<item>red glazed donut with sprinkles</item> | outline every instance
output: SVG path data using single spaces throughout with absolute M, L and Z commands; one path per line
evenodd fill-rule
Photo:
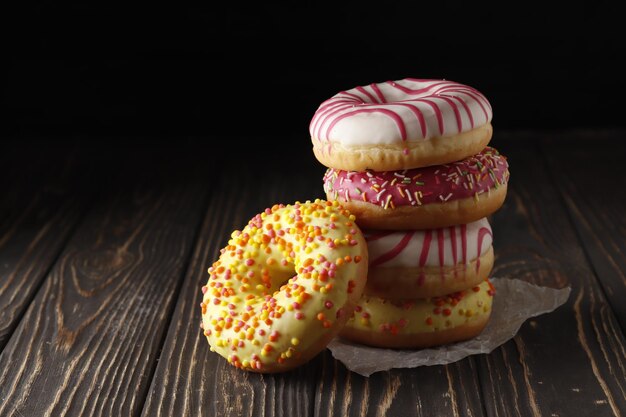
M 488 144 L 492 136 L 492 108 L 485 96 L 472 87 L 454 81 L 406 78 L 402 80 L 371 84 L 340 92 L 320 105 L 310 123 L 309 129 L 315 156 L 323 165 L 340 170 L 355 171 L 393 171 L 449 163 L 477 153 Z
M 207 285 L 203 287 L 202 316 L 202 327 L 211 349 L 227 359 L 228 363 L 240 369 L 265 373 L 287 371 L 308 361 L 325 348 L 329 341 L 341 330 L 362 294 L 367 275 L 368 261 L 367 245 L 353 215 L 336 202 L 318 201 L 273 206 L 251 219 L 243 230 L 233 232 L 227 246 L 223 248 L 218 260 L 209 268 L 210 276 Z
M 331 168 L 327 170 L 324 176 L 324 188 L 327 199 L 339 201 L 356 216 L 358 224 L 365 229 L 405 230 L 410 229 L 431 229 L 469 223 L 488 216 L 500 208 L 506 197 L 509 174 L 507 159 L 495 149 L 487 146 L 476 154 L 459 161 L 447 164 L 406 170 L 377 172 L 373 171 L 360 172 L 339 170 Z
M 387 348 L 427 348 L 467 340 L 479 335 L 484 329 L 490 317 L 495 287 L 487 280 L 474 287 L 439 297 L 399 300 L 384 299 L 374 296 L 364 296 L 359 302 L 352 316 L 340 334 L 343 338 L 366 345 Z
M 493 237 L 491 228 L 487 219 L 483 218 L 475 222 L 438 229 L 399 231 L 364 231 L 368 247 L 369 261 L 368 277 L 364 294 L 393 299 L 405 298 L 427 298 L 444 295 L 473 287 L 488 279 L 494 264 Z

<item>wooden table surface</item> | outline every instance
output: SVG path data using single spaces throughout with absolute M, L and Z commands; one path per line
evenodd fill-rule
M 229 140 L 231 154 L 210 151 L 208 138 L 177 138 L 155 141 L 150 138 L 78 139 L 67 140 L 13 139 L 0 144 L 0 416 L 219 416 L 223 415 L 320 416 L 626 416 L 626 181 L 626 132 L 617 130 L 547 132 L 496 132 L 491 144 L 509 157 L 511 176 L 506 204 L 491 217 L 496 258 L 493 276 L 520 279 L 540 285 L 572 289 L 568 302 L 553 312 L 528 320 L 513 339 L 489 354 L 471 356 L 454 364 L 379 372 L 367 378 L 349 371 L 326 350 L 306 365 L 284 374 L 266 375 L 240 372 L 210 350 L 199 328 L 201 289 L 209 277 L 206 271 L 233 230 L 242 227 L 250 217 L 277 202 L 288 203 L 321 197 L 323 168 L 306 145 L 287 156 L 240 145 L 237 138 Z M 307 142 L 306 136 L 289 140 Z

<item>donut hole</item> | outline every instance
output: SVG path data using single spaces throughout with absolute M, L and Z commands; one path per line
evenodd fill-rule
M 266 288 L 262 292 L 262 296 L 272 296 L 284 289 L 284 287 L 295 280 L 298 276 L 295 269 L 295 265 L 292 263 L 286 263 L 285 265 L 281 265 L 277 267 L 269 268 L 265 271 L 261 271 L 261 277 L 263 284 Z M 266 277 L 269 276 L 269 279 Z

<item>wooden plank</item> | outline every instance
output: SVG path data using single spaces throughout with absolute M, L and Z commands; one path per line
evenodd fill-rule
M 118 159 L 106 160 L 104 175 L 109 177 L 110 184 L 70 240 L 0 356 L 0 415 L 57 416 L 137 415 L 143 404 L 183 274 L 206 200 L 207 187 L 197 179 L 205 177 L 205 165 L 176 148 L 159 150 L 142 147 L 132 150 L 125 144 L 123 154 L 131 167 L 120 166 Z
M 548 173 L 539 149 L 522 141 L 515 143 L 500 140 L 496 146 L 509 158 L 512 173 L 508 196 L 503 208 L 492 216 L 492 224 L 496 257 L 494 277 L 522 279 L 539 285 L 554 287 L 572 286 L 572 293 L 567 303 L 552 313 L 540 316 L 525 323 L 514 339 L 490 354 L 479 356 L 479 372 L 487 413 L 493 416 L 565 416 L 574 415 L 619 416 L 626 408 L 626 347 L 624 336 L 589 264 L 557 190 Z
M 590 134 L 589 137 L 595 139 L 592 144 L 578 141 L 575 145 L 570 142 L 567 146 L 554 144 L 542 146 L 551 174 L 559 185 L 559 189 L 587 255 L 623 332 L 626 332 L 626 305 L 623 301 L 626 290 L 626 179 L 624 172 L 624 161 L 626 161 L 626 132 L 612 132 L 607 139 L 606 134 L 598 138 Z
M 3 170 L 1 183 L 2 195 L 0 202 L 0 352 L 5 345 L 71 232 L 79 220 L 90 199 L 90 193 L 81 193 L 77 192 L 88 177 L 88 172 L 76 177 L 77 164 L 70 148 L 66 148 L 67 152 L 50 153 L 48 148 L 43 152 L 34 152 L 28 147 L 12 147 L 9 153 L 3 155 L 5 161 L 2 165 Z
M 484 416 L 475 362 L 471 357 L 449 365 L 441 366 L 422 367 L 411 369 L 395 369 L 385 372 L 378 372 L 366 378 L 349 371 L 340 363 L 332 359 L 331 354 L 326 354 L 322 374 L 316 388 L 315 416 L 384 416 L 388 415 L 445 416 Z
M 286 162 L 273 172 L 260 172 L 251 175 L 248 171 L 238 172 L 239 177 L 254 178 L 252 182 L 242 182 L 234 188 L 231 180 L 223 178 L 220 190 L 215 193 L 201 233 L 201 237 L 181 293 L 163 351 L 143 413 L 144 416 L 169 415 L 175 410 L 178 415 L 324 415 L 328 414 L 357 415 L 364 410 L 367 415 L 377 415 L 385 411 L 393 412 L 411 410 L 423 411 L 435 409 L 460 415 L 482 416 L 478 383 L 471 359 L 445 367 L 423 369 L 416 374 L 415 370 L 392 371 L 392 377 L 385 377 L 384 373 L 368 379 L 350 373 L 327 352 L 322 353 L 310 363 L 291 372 L 275 375 L 259 375 L 239 371 L 228 365 L 217 355 L 209 352 L 206 342 L 200 333 L 199 304 L 201 300 L 200 288 L 208 278 L 206 269 L 218 255 L 218 250 L 224 245 L 231 230 L 242 227 L 248 219 L 264 208 L 278 202 L 302 201 L 323 196 L 321 177 L 325 169 L 313 161 L 296 166 Z M 413 401 L 417 389 L 420 394 L 420 402 Z M 389 391 L 386 395 L 382 383 L 387 383 Z M 419 384 L 424 380 L 428 380 L 429 384 Z
M 318 378 L 319 358 L 309 364 L 283 374 L 263 375 L 241 371 L 229 365 L 217 354 L 210 352 L 208 344 L 199 327 L 201 322 L 199 305 L 202 299 L 201 288 L 208 279 L 207 269 L 219 255 L 219 250 L 226 244 L 231 232 L 236 229 L 241 229 L 255 214 L 276 203 L 290 203 L 322 196 L 321 179 L 324 170 L 314 164 L 305 164 L 298 170 L 286 162 L 278 169 L 270 172 L 243 167 L 228 171 L 232 176 L 236 170 L 236 178 L 223 175 L 216 186 L 181 292 L 142 415 L 147 416 L 230 416 L 252 416 L 269 415 L 274 416 L 311 415 L 314 396 L 314 381 Z

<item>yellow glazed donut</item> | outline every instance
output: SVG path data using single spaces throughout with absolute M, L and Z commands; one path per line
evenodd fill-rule
M 481 333 L 489 320 L 495 289 L 487 279 L 476 287 L 444 296 L 425 299 L 397 300 L 389 300 L 371 296 L 364 296 L 359 302 L 353 315 L 339 335 L 343 338 L 371 346 L 390 348 L 425 348 L 469 339 Z
M 367 274 L 368 256 L 365 240 L 352 215 L 337 202 L 316 201 L 289 205 L 276 205 L 255 216 L 242 231 L 235 231 L 218 259 L 209 269 L 210 278 L 203 288 L 202 325 L 211 349 L 227 359 L 230 364 L 245 370 L 268 373 L 289 370 L 309 360 L 325 348 L 328 343 L 342 328 L 362 294 Z
M 368 170 L 385 171 L 408 169 L 453 162 L 477 153 L 488 144 L 492 136 L 492 108 L 486 98 L 476 89 L 453 81 L 406 78 L 401 80 L 376 83 L 340 92 L 322 103 L 313 116 L 309 128 L 315 156 L 324 165 L 333 169 L 360 171 Z

